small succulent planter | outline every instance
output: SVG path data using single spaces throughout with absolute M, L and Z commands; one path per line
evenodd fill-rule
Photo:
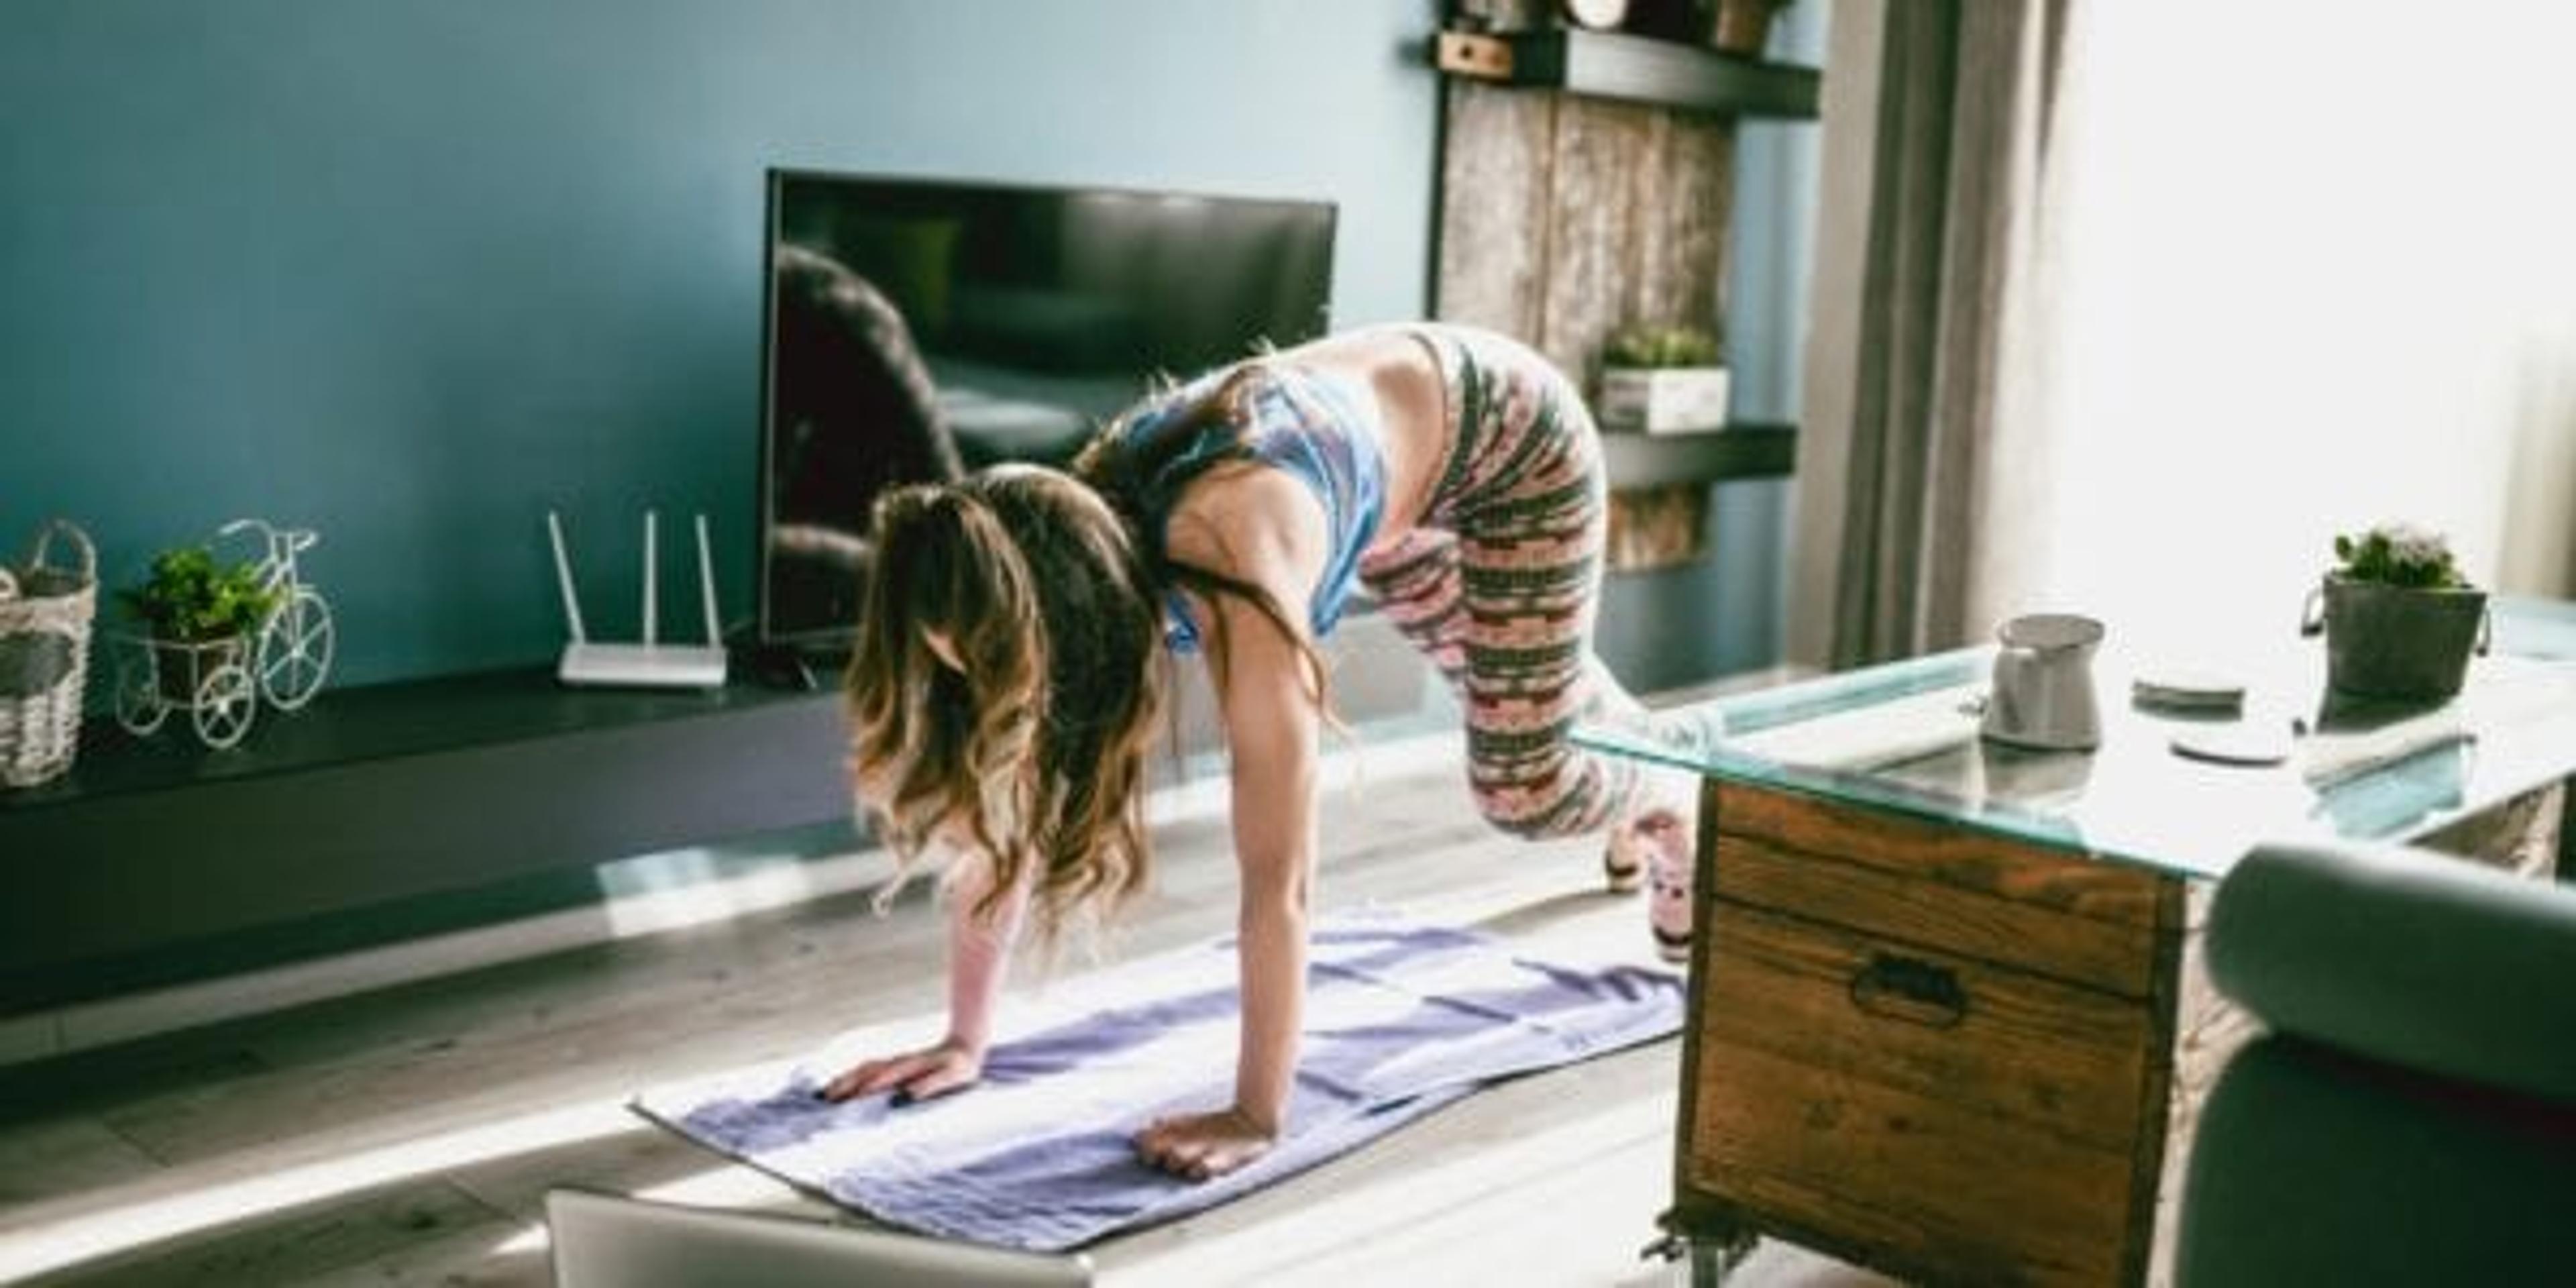
M 1607 367 L 1601 377 L 1600 412 L 1605 427 L 1635 430 L 1653 434 L 1704 433 L 1726 428 L 1731 373 L 1724 367 L 1682 367 L 1648 368 Z
M 2329 687 L 2340 693 L 2409 701 L 2448 699 L 2462 689 L 2471 657 L 2486 650 L 2487 638 L 2487 594 L 2478 589 L 2401 587 L 2328 575 L 2315 595 L 2320 601 L 2315 628 L 2325 635 Z
M 2441 537 L 2399 525 L 2385 525 L 2355 537 L 2336 538 L 2340 566 L 2326 574 L 2303 610 L 2302 632 L 2325 636 L 2328 687 L 2341 694 L 2423 703 L 2448 699 L 2463 688 L 2471 656 L 2486 652 L 2491 631 L 2486 592 L 2466 583 Z
M 1598 415 L 1605 428 L 1661 434 L 1710 432 L 1723 429 L 1727 422 L 1730 381 L 1715 335 L 1700 328 L 1639 326 L 1626 329 L 1611 337 L 1603 355 L 1597 402 Z

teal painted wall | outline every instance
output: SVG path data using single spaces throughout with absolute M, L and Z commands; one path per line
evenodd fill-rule
M 1436 141 L 1436 85 L 1417 53 L 1437 8 L 1418 0 L 11 0 L 0 14 L 0 537 L 12 550 L 43 516 L 69 515 L 96 537 L 110 584 L 132 579 L 153 550 L 248 513 L 321 531 L 307 571 L 338 607 L 341 684 L 543 661 L 561 641 L 541 515 L 558 506 L 574 530 L 592 620 L 632 621 L 640 509 L 711 516 L 728 620 L 749 614 L 763 171 L 775 165 L 1320 198 L 1340 203 L 1335 317 L 1357 323 L 1425 312 Z M 666 593 L 668 630 L 692 638 L 690 597 Z M 687 570 L 666 528 L 665 576 Z

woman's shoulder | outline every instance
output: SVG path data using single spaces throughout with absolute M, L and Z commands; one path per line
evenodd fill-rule
M 1267 584 L 1275 577 L 1287 575 L 1301 596 L 1321 568 L 1331 549 L 1326 514 L 1314 491 L 1284 471 L 1240 461 L 1209 470 L 1184 489 L 1172 510 L 1166 533 L 1167 551 L 1177 559 Z

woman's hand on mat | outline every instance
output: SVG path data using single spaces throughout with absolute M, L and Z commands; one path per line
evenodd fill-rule
M 1146 1162 L 1166 1172 L 1194 1180 L 1206 1180 L 1232 1172 L 1260 1158 L 1273 1148 L 1279 1134 L 1276 1128 L 1262 1125 L 1238 1107 L 1223 1110 L 1166 1117 L 1149 1124 L 1136 1138 L 1137 1152 Z
M 983 1052 L 953 1038 L 920 1050 L 859 1063 L 824 1086 L 821 1095 L 827 1100 L 842 1101 L 892 1090 L 898 1101 L 923 1100 L 969 1087 L 980 1078 Z

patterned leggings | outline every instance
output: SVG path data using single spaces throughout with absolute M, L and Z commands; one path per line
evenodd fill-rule
M 1577 748 L 1568 735 L 1580 718 L 1643 718 L 1642 710 L 1600 663 L 1591 648 L 1606 534 L 1606 484 L 1596 429 L 1577 390 L 1547 359 L 1498 334 L 1443 326 L 1414 331 L 1439 357 L 1455 441 L 1427 512 L 1401 542 L 1363 562 L 1360 575 L 1391 622 L 1437 665 L 1465 706 L 1470 782 L 1481 813 L 1499 828 L 1524 837 L 1561 836 L 1596 830 L 1638 808 L 1643 775 L 1635 763 Z

